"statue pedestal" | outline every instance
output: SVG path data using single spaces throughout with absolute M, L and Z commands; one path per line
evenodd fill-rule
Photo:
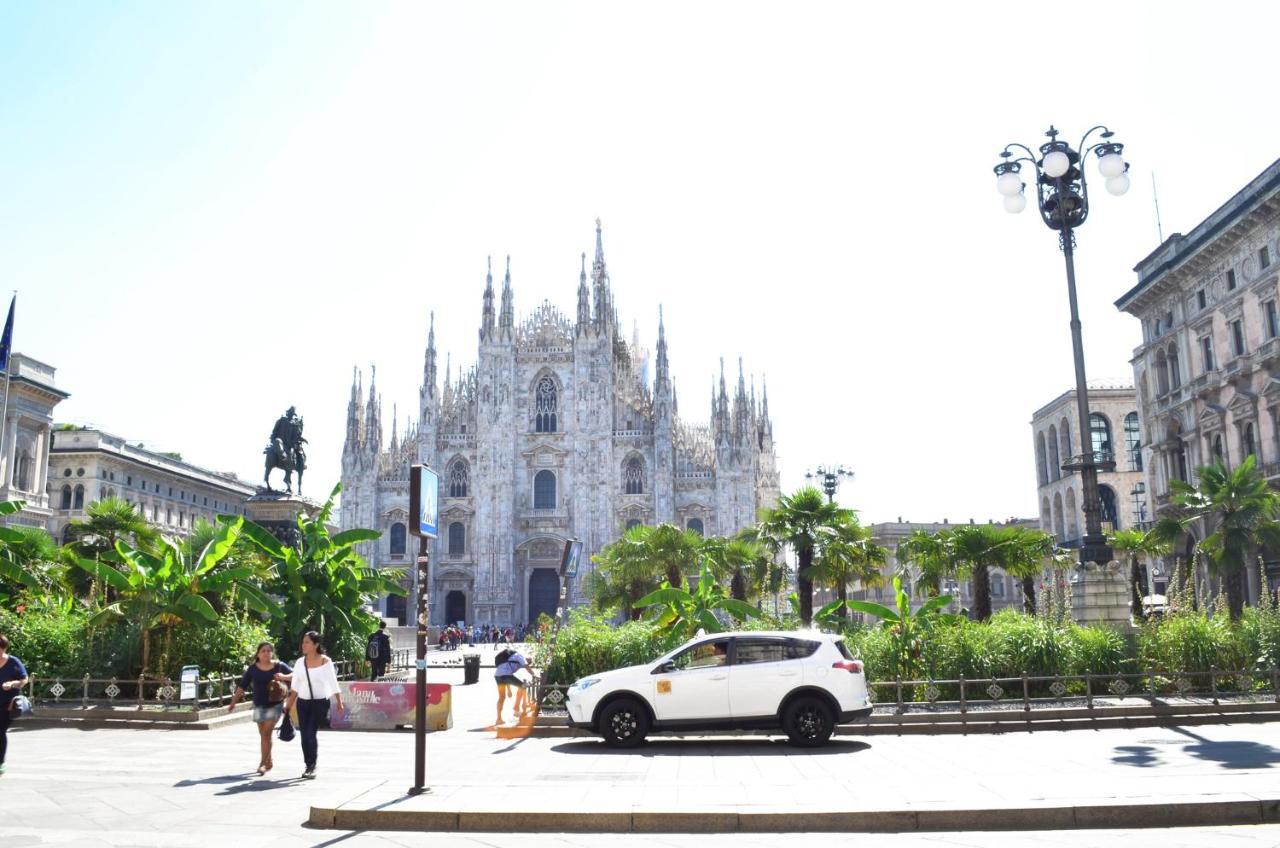
M 1131 627 L 1129 590 L 1118 563 L 1114 562 L 1106 566 L 1093 565 L 1076 569 L 1072 579 L 1072 617 L 1078 624 L 1100 624 L 1123 628 Z
M 283 543 L 289 545 L 295 545 L 298 539 L 297 517 L 301 512 L 313 517 L 320 511 L 320 505 L 298 495 L 259 489 L 258 493 L 246 500 L 247 518 L 262 526 Z

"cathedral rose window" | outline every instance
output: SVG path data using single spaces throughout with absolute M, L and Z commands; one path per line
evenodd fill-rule
M 544 376 L 538 382 L 535 393 L 535 432 L 541 433 L 557 432 L 557 391 L 555 383 L 550 377 Z

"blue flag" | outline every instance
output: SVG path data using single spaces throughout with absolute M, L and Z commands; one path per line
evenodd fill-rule
M 0 336 L 0 370 L 7 371 L 12 347 L 12 341 L 16 298 L 16 294 L 12 298 L 2 336 Z

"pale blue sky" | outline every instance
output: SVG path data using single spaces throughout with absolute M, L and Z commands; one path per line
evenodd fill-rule
M 0 5 L 0 276 L 20 293 L 15 347 L 57 366 L 59 384 L 73 394 L 57 415 L 258 480 L 262 446 L 276 415 L 292 404 L 306 417 L 312 462 L 307 491 L 319 495 L 336 482 L 352 364 L 377 362 L 386 411 L 414 414 L 429 310 L 436 310 L 438 345 L 460 365 L 474 362 L 486 254 L 511 255 L 518 314 L 547 299 L 572 312 L 580 252 L 591 248 L 593 218 L 600 215 L 620 313 L 651 347 L 663 302 L 682 414 L 704 420 L 719 356 L 767 376 L 785 488 L 818 461 L 846 462 L 859 474 L 840 496 L 870 519 L 955 520 L 1036 515 L 1029 415 L 1073 383 L 1064 284 L 1057 242 L 1030 210 L 1017 218 L 1003 213 L 990 170 L 1006 141 L 1035 143 L 1051 121 L 1075 138 L 1092 123 L 1110 123 L 1133 165 L 1133 191 L 1119 199 L 1099 191 L 1079 239 L 1078 272 L 1090 377 L 1128 377 L 1139 327 L 1111 305 L 1135 281 L 1130 268 L 1157 244 L 1149 182 L 1156 171 L 1165 233 L 1189 229 L 1280 154 L 1272 34 L 1280 29 L 1275 3 L 1010 6 L 1006 4 L 765 4 L 15 3 Z M 1080 36 L 1057 43 L 1050 36 L 1072 26 Z

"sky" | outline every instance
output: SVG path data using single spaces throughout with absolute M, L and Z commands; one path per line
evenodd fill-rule
M 261 479 L 262 449 L 275 419 L 291 404 L 305 418 L 310 450 L 306 493 L 323 496 L 338 479 L 352 369 L 376 363 L 386 425 L 415 416 L 429 316 L 434 310 L 438 349 L 456 366 L 475 363 L 487 255 L 499 271 L 509 253 L 518 319 L 546 299 L 572 315 L 581 253 L 591 251 L 598 216 L 620 317 L 652 349 L 661 303 L 682 416 L 705 422 L 721 356 L 734 379 L 738 358 L 768 391 L 784 491 L 820 462 L 853 468 L 838 497 L 868 520 L 980 520 L 1037 515 L 1030 415 L 1074 384 L 1064 273 L 1056 239 L 1031 208 L 1016 217 L 1003 211 L 991 169 L 1006 142 L 1038 145 L 1051 122 L 1073 141 L 1098 122 L 1112 127 L 1131 164 L 1132 191 L 1117 199 L 1094 183 L 1089 220 L 1077 235 L 1077 275 L 1089 378 L 1128 379 L 1140 326 L 1112 304 L 1136 282 L 1132 267 L 1159 244 L 1153 176 L 1164 234 L 1189 230 L 1280 155 L 1270 34 L 1280 30 L 1280 5 L 1257 2 L 1010 6 L 1006 4 L 698 3 L 37 3 L 0 3 L 0 278 L 19 294 L 14 348 L 57 367 L 58 421 L 90 425 L 252 481 Z

